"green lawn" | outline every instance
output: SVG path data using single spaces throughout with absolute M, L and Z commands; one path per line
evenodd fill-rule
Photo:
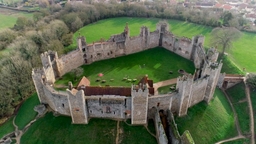
M 125 123 L 124 122 L 120 122 L 120 127 L 123 131 L 124 132 L 120 135 L 121 143 L 124 144 L 157 144 L 157 140 L 147 132 L 146 128 L 143 126 L 129 126 Z M 153 121 L 150 121 L 149 126 L 150 127 L 152 127 L 148 129 L 154 129 L 154 125 Z
M 83 125 L 71 124 L 71 118 L 63 116 L 55 117 L 51 113 L 47 113 L 44 117 L 35 122 L 21 138 L 21 143 L 28 144 L 35 144 L 33 143 L 42 144 L 48 143 L 61 144 L 66 143 L 79 144 L 83 143 L 90 144 L 111 144 L 115 143 L 116 137 L 116 130 L 117 122 L 113 120 L 105 119 L 90 119 L 89 124 L 87 125 Z M 124 122 L 120 122 L 120 126 L 122 133 L 119 140 L 122 140 L 122 143 L 136 143 L 140 144 L 145 143 L 149 144 L 150 143 L 155 144 L 156 142 L 155 138 L 150 135 L 143 126 L 127 126 Z
M 176 85 L 166 85 L 168 86 L 159 87 L 158 89 L 158 93 L 161 94 L 166 94 L 172 91 L 174 91 L 169 88 L 172 87 L 176 88 Z
M 227 100 L 221 90 L 217 89 L 216 89 L 214 94 L 214 98 L 208 105 L 204 102 L 202 102 L 196 105 L 191 108 L 189 108 L 187 116 L 176 118 L 176 122 L 178 126 L 179 132 L 182 133 L 186 130 L 189 130 L 195 142 L 196 143 L 205 144 L 214 143 L 224 139 L 232 137 L 236 135 L 237 135 L 234 119 L 234 115 L 230 106 Z
M 33 110 L 34 106 L 38 105 L 40 103 L 38 97 L 36 93 L 35 93 L 27 99 L 22 105 L 19 110 L 15 120 L 15 124 L 22 130 L 28 123 L 36 117 L 37 114 L 38 113 Z
M 130 79 L 137 79 L 136 85 L 140 79 L 147 74 L 149 78 L 156 82 L 162 81 L 168 79 L 175 78 L 180 75 L 178 72 L 179 69 L 183 69 L 189 73 L 194 73 L 194 64 L 190 61 L 183 58 L 163 48 L 155 48 L 149 50 L 130 55 L 111 59 L 99 61 L 91 64 L 82 66 L 84 70 L 84 75 L 91 81 L 91 85 L 99 85 L 103 86 L 107 85 L 114 86 L 131 86 L 132 82 L 123 81 L 123 78 L 126 77 Z M 55 84 L 62 84 L 67 85 L 69 81 L 73 81 L 74 86 L 79 81 L 75 81 L 71 73 L 68 73 L 61 78 L 63 79 L 58 80 Z M 100 80 L 106 80 L 106 83 L 96 82 L 99 73 L 103 73 L 104 75 Z M 173 71 L 173 74 L 169 74 L 169 71 Z M 110 79 L 115 79 L 111 82 Z
M 227 94 L 228 94 L 234 107 L 237 114 L 238 119 L 241 130 L 243 134 L 248 134 L 250 131 L 250 124 L 249 109 L 247 99 L 246 101 L 245 88 L 244 83 L 240 83 L 232 87 L 227 90 Z
M 104 20 L 101 20 L 95 23 L 87 25 L 79 30 L 74 34 L 73 41 L 74 41 L 73 45 L 68 48 L 69 50 L 76 47 L 76 39 L 80 33 L 81 35 L 85 36 L 88 43 L 92 43 L 94 41 L 98 41 L 103 37 L 106 41 L 112 35 L 121 33 L 124 29 L 126 22 L 128 22 L 130 30 L 130 35 L 133 36 L 138 35 L 140 31 L 140 28 L 142 25 L 150 27 L 150 31 L 154 31 L 156 28 L 156 23 L 160 20 L 153 18 L 136 18 L 122 17 L 120 18 L 112 18 Z M 254 47 L 256 44 L 256 34 L 248 33 L 243 31 L 242 36 L 239 40 L 235 42 L 232 51 L 229 51 L 230 55 L 229 56 L 236 65 L 241 69 L 246 68 L 246 71 L 251 72 L 256 72 L 256 63 L 253 62 L 256 61 L 256 51 Z M 210 33 L 213 28 L 201 25 L 200 25 L 182 21 L 172 20 L 168 20 L 170 27 L 171 32 L 178 36 L 185 36 L 191 38 L 196 35 L 201 34 L 205 36 L 205 47 L 210 48 Z
M 0 30 L 7 28 L 9 28 L 13 27 L 16 22 L 16 21 L 18 17 L 22 17 L 23 15 L 23 17 L 32 18 L 33 14 L 31 13 L 18 12 L 10 10 L 8 10 L 0 8 L 1 9 L 0 12 L 1 12 L 0 14 L 0 20 L 1 18 L 0 26 Z M 2 13 L 2 11 L 3 11 L 5 12 Z
M 5 135 L 9 133 L 14 131 L 15 129 L 12 123 L 13 119 L 13 117 L 10 118 L 10 119 L 5 122 L 5 123 L 0 126 L 0 139 Z

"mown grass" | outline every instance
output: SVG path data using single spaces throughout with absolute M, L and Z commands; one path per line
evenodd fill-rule
M 124 144 L 157 144 L 157 140 L 147 132 L 146 128 L 143 126 L 130 126 L 128 125 L 124 122 L 120 122 L 120 127 L 123 131 L 124 132 L 120 135 L 121 143 Z M 154 124 L 151 120 L 148 126 L 152 128 L 148 128 L 150 129 L 154 129 Z
M 91 144 L 102 143 L 107 144 L 111 144 L 115 143 L 116 129 L 116 121 L 105 119 L 91 119 L 88 125 L 82 125 L 72 124 L 71 121 L 71 117 L 67 117 L 63 116 L 55 117 L 51 113 L 47 113 L 44 117 L 35 122 L 22 137 L 21 139 L 21 143 L 26 144 L 35 144 L 35 143 L 39 144 L 52 143 L 57 144 L 70 143 L 75 144 L 75 143 L 79 144 L 82 143 Z
M 12 123 L 14 117 L 11 117 L 10 119 L 5 122 L 5 123 L 0 126 L 0 139 L 5 135 L 9 133 L 14 131 L 15 129 Z
M 250 139 L 246 138 L 248 139 L 241 139 L 228 142 L 224 142 L 223 144 L 250 144 L 250 142 L 251 144 Z
M 7 28 L 10 28 L 14 26 L 18 17 L 23 17 L 32 18 L 33 14 L 32 13 L 16 12 L 18 11 L 6 10 L 4 9 L 5 12 L 1 12 L 4 10 L 2 9 L 1 8 L 0 19 L 1 19 L 0 26 L 0 30 Z
M 172 91 L 174 91 L 169 88 L 172 87 L 176 88 L 176 86 L 174 85 L 166 85 L 168 86 L 159 87 L 158 89 L 158 93 L 161 94 L 166 94 Z
M 101 20 L 92 24 L 90 24 L 82 28 L 75 33 L 73 39 L 73 44 L 69 47 L 67 51 L 71 50 L 71 49 L 76 47 L 76 39 L 80 33 L 82 35 L 86 37 L 88 43 L 92 43 L 94 41 L 99 41 L 102 37 L 106 40 L 110 38 L 111 35 L 121 33 L 124 29 L 126 22 L 128 22 L 130 30 L 130 35 L 133 36 L 138 35 L 140 31 L 140 27 L 143 25 L 149 27 L 151 32 L 156 29 L 156 23 L 161 19 L 149 18 L 139 18 L 121 17 L 119 18 L 112 18 L 104 20 Z M 233 49 L 228 51 L 230 59 L 241 69 L 246 68 L 246 71 L 251 72 L 256 72 L 256 63 L 253 62 L 256 60 L 256 51 L 254 45 L 256 45 L 256 34 L 244 32 L 242 32 L 242 37 L 234 43 Z M 174 34 L 181 37 L 184 36 L 190 38 L 193 36 L 201 34 L 205 36 L 205 47 L 211 47 L 210 43 L 211 37 L 210 33 L 213 28 L 201 25 L 200 25 L 182 21 L 172 20 L 167 20 L 170 25 L 170 31 Z
M 90 119 L 90 120 L 88 125 L 79 125 L 71 124 L 71 118 L 63 116 L 55 117 L 51 113 L 47 113 L 44 117 L 35 122 L 21 138 L 21 143 L 28 144 L 35 144 L 33 143 L 42 144 L 48 143 L 61 144 L 66 143 L 79 144 L 83 143 L 90 144 L 111 144 L 115 143 L 116 137 L 116 130 L 117 122 L 113 120 L 105 119 Z M 129 143 L 129 142 L 141 144 L 142 143 L 150 143 L 155 144 L 156 142 L 155 138 L 149 134 L 143 126 L 127 126 L 124 122 L 120 122 L 120 128 L 122 128 L 123 136 L 122 143 Z
M 237 117 L 239 122 L 240 128 L 243 134 L 248 134 L 250 131 L 250 123 L 249 110 L 248 103 L 246 97 L 245 90 L 245 86 L 242 82 L 232 87 L 227 90 L 227 94 L 228 94 L 234 107 L 237 114 Z
M 235 63 L 230 60 L 229 57 L 230 56 L 224 56 L 223 58 L 222 56 L 222 60 L 221 58 L 223 65 L 221 71 L 221 73 L 225 73 L 224 72 L 227 74 L 240 74 L 244 75 L 245 73 L 245 71 L 242 71 L 239 67 L 235 65 Z
M 91 85 L 98 85 L 103 86 L 107 85 L 114 86 L 131 86 L 132 82 L 123 81 L 124 77 L 131 79 L 138 79 L 133 83 L 137 84 L 141 78 L 147 74 L 149 78 L 156 82 L 162 81 L 168 79 L 175 78 L 180 75 L 178 72 L 179 69 L 182 69 L 189 73 L 194 73 L 194 66 L 192 62 L 181 57 L 163 48 L 156 48 L 130 55 L 101 61 L 95 62 L 89 65 L 82 66 L 84 71 L 83 75 L 87 77 L 91 81 Z M 72 73 L 68 73 L 55 83 L 56 84 L 68 85 L 68 81 L 72 81 L 75 86 L 79 79 L 75 80 Z M 99 73 L 103 73 L 105 75 L 99 78 L 102 80 L 106 80 L 106 83 L 96 82 Z M 169 74 L 169 71 L 173 71 L 173 74 Z M 110 79 L 115 79 L 111 82 Z
M 22 105 L 19 110 L 15 120 L 15 124 L 17 125 L 20 130 L 21 130 L 32 120 L 36 117 L 37 114 L 38 113 L 33 110 L 35 106 L 39 104 L 40 103 L 38 97 L 36 93 L 35 93 L 29 97 Z
M 182 134 L 185 130 L 189 130 L 195 142 L 196 143 L 205 144 L 214 143 L 224 139 L 232 137 L 236 135 L 237 135 L 234 119 L 234 115 L 230 106 L 227 100 L 221 90 L 217 89 L 215 91 L 213 100 L 208 105 L 204 102 L 202 102 L 190 108 L 189 109 L 187 115 L 183 117 L 178 118 L 178 117 L 175 118 L 178 126 L 179 132 Z

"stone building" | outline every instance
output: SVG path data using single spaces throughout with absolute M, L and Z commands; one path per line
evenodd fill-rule
M 78 48 L 65 55 L 58 57 L 56 52 L 49 51 L 41 54 L 41 58 L 43 67 L 39 69 L 33 69 L 32 76 L 40 102 L 47 105 L 55 111 L 63 115 L 71 116 L 73 124 L 87 124 L 90 118 L 96 117 L 98 118 L 131 119 L 132 125 L 146 125 L 148 118 L 155 118 L 152 115 L 152 109 L 164 110 L 168 110 L 180 116 L 186 115 L 188 108 L 202 101 L 209 103 L 213 96 L 216 85 L 221 82 L 219 78 L 222 63 L 217 63 L 218 53 L 216 49 L 210 48 L 206 53 L 203 47 L 204 40 L 204 36 L 196 36 L 191 39 L 183 37 L 179 38 L 172 34 L 169 30 L 169 24 L 165 22 L 159 22 L 156 27 L 156 30 L 152 32 L 145 26 L 141 27 L 139 36 L 131 37 L 128 25 L 127 23 L 124 30 L 121 34 L 111 36 L 107 41 L 103 41 L 90 44 L 87 44 L 84 37 L 77 38 Z M 194 62 L 196 69 L 194 74 L 186 74 L 177 79 L 176 91 L 170 94 L 158 95 L 154 94 L 153 82 L 146 77 L 143 78 L 138 85 L 133 85 L 130 87 L 104 87 L 90 86 L 89 80 L 84 77 L 76 88 L 70 82 L 68 91 L 57 91 L 52 86 L 56 79 L 62 76 L 73 69 L 85 64 L 90 64 L 96 61 L 113 58 L 146 50 L 160 46 L 181 56 Z

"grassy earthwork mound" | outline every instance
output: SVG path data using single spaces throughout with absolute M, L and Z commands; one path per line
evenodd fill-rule
M 240 127 L 242 134 L 246 134 L 250 133 L 250 123 L 249 110 L 248 103 L 246 97 L 245 90 L 245 86 L 242 82 L 232 87 L 227 90 L 227 94 L 228 94 L 233 105 L 237 114 Z
M 149 50 L 130 55 L 116 58 L 107 60 L 104 60 L 87 65 L 81 66 L 84 70 L 84 75 L 91 81 L 91 85 L 98 85 L 103 86 L 107 85 L 114 86 L 129 86 L 133 83 L 137 84 L 140 79 L 147 74 L 149 78 L 156 82 L 178 77 L 180 75 L 178 72 L 179 69 L 182 69 L 189 73 L 194 73 L 194 66 L 192 62 L 177 55 L 163 48 L 155 48 Z M 64 75 L 60 80 L 55 83 L 58 85 L 67 85 L 69 81 L 73 81 L 73 84 L 76 85 L 79 79 L 74 80 L 74 75 L 71 73 L 67 73 L 69 74 Z M 101 78 L 97 75 L 102 72 L 103 76 Z M 104 80 L 107 82 L 102 83 L 102 80 Z M 168 73 L 172 70 L 172 74 Z M 131 79 L 130 83 L 127 79 Z M 138 79 L 137 80 L 133 82 L 134 79 Z M 127 78 L 125 81 L 124 78 Z M 96 80 L 99 79 L 99 81 Z
M 187 116 L 176 118 L 176 122 L 178 126 L 180 133 L 182 133 L 186 130 L 189 130 L 195 142 L 196 143 L 205 144 L 214 143 L 224 139 L 232 137 L 237 135 L 234 119 L 234 115 L 230 106 L 226 98 L 222 92 L 218 89 L 216 89 L 214 94 L 214 98 L 208 105 L 204 102 L 202 102 L 188 109 L 188 111 Z
M 98 41 L 102 38 L 106 40 L 110 38 L 111 35 L 116 34 L 123 32 L 126 23 L 127 21 L 130 29 L 130 36 L 134 36 L 138 35 L 140 31 L 140 27 L 143 25 L 149 27 L 151 31 L 155 31 L 157 22 L 161 19 L 151 18 L 136 18 L 123 17 L 119 18 L 112 18 L 104 20 L 101 20 L 92 24 L 90 24 L 82 28 L 75 33 L 73 38 L 74 44 L 68 48 L 76 47 L 76 39 L 80 33 L 81 35 L 85 36 L 88 43 L 92 43 L 94 41 Z M 229 53 L 228 58 L 231 59 L 241 69 L 246 68 L 246 71 L 251 72 L 256 72 L 256 63 L 254 63 L 256 60 L 256 51 L 254 46 L 256 45 L 256 34 L 244 32 L 242 32 L 242 36 L 239 40 L 234 43 L 233 49 L 227 52 Z M 193 36 L 201 34 L 205 36 L 205 47 L 211 47 L 210 42 L 210 38 L 211 40 L 210 33 L 213 27 L 209 27 L 182 21 L 172 20 L 167 20 L 170 25 L 170 31 L 174 34 L 181 37 L 184 36 L 190 38 Z
M 22 105 L 19 110 L 17 116 L 16 114 L 15 123 L 17 125 L 20 130 L 21 130 L 32 120 L 36 117 L 37 114 L 38 113 L 33 110 L 35 106 L 39 104 L 40 103 L 38 97 L 36 93 L 35 93 L 29 97 Z
M 52 113 L 48 113 L 42 118 L 41 118 L 32 125 L 26 133 L 22 136 L 21 141 L 22 144 L 33 144 L 37 143 L 43 144 L 48 143 L 61 144 L 66 143 L 79 144 L 83 143 L 90 144 L 111 144 L 116 143 L 117 129 L 117 121 L 106 119 L 90 119 L 89 124 L 87 125 L 79 125 L 71 123 L 71 117 L 60 116 L 56 117 L 53 116 Z M 120 122 L 119 125 L 120 130 L 119 131 L 119 137 L 118 139 L 120 143 L 130 143 L 130 142 L 134 143 L 143 144 L 156 144 L 156 139 L 148 133 L 146 129 L 142 126 L 129 126 L 123 122 Z M 151 123 L 149 123 L 149 127 L 155 126 Z

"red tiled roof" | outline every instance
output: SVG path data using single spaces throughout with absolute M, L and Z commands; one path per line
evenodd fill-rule
M 223 9 L 229 10 L 233 7 L 229 5 L 225 5 L 224 4 Z
M 77 86 L 78 88 L 82 86 L 90 86 L 90 82 L 84 75 Z
M 223 7 L 222 6 L 222 4 L 218 3 L 216 3 L 214 7 L 219 8 Z
M 85 96 L 98 95 L 114 95 L 127 96 L 131 96 L 131 88 L 129 87 L 100 87 L 94 86 L 96 87 L 90 86 L 86 86 L 84 90 Z

